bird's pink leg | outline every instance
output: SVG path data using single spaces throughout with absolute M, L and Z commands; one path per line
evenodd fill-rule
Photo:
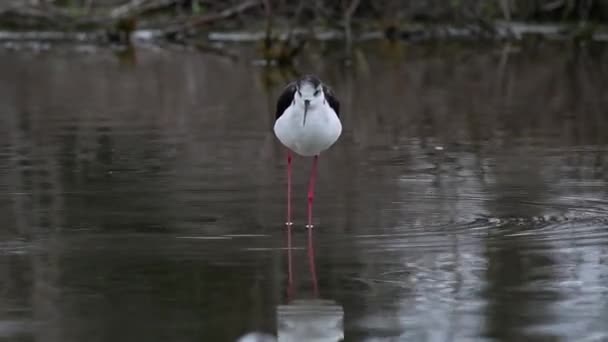
M 292 155 L 290 150 L 288 150 L 287 153 L 287 215 L 286 226 L 290 227 L 294 224 L 291 220 L 292 216 L 291 215 L 291 189 L 292 167 Z
M 312 169 L 311 170 L 310 180 L 309 185 L 308 194 L 307 199 L 308 197 L 308 223 L 305 228 L 313 228 L 312 219 L 312 209 L 314 197 L 314 191 L 316 178 L 318 159 L 318 155 L 314 156 Z
M 316 271 L 315 260 L 314 244 L 313 239 L 313 230 L 309 228 L 308 233 L 308 254 L 311 277 L 313 285 L 313 289 L 315 298 L 319 298 L 319 291 Z
M 294 293 L 293 273 L 292 268 L 292 246 L 291 227 L 288 227 L 287 232 L 287 247 L 288 269 L 288 276 L 287 297 L 287 301 L 289 302 L 293 299 Z

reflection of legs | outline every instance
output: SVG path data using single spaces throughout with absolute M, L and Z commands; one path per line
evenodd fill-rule
M 291 188 L 292 166 L 292 156 L 291 151 L 288 150 L 287 155 L 287 215 L 286 226 L 290 226 L 293 224 L 291 220 Z
M 288 276 L 287 299 L 288 303 L 292 300 L 294 293 L 293 275 L 292 266 L 292 244 L 291 229 L 292 228 L 288 227 L 287 232 L 287 246 Z
M 314 247 L 313 238 L 313 232 L 310 228 L 308 231 L 308 254 L 309 262 L 311 277 L 313 285 L 315 299 L 319 297 L 318 283 L 317 279 L 315 261 Z
M 314 197 L 314 192 L 316 177 L 318 161 L 318 156 L 314 156 L 312 169 L 311 170 L 308 193 L 308 223 L 306 227 L 309 228 L 313 228 L 312 219 L 312 209 Z

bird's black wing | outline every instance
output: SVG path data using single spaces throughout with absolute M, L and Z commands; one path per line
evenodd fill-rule
M 330 106 L 335 112 L 338 117 L 340 117 L 340 104 L 332 89 L 325 85 L 323 85 L 323 90 L 325 97 L 325 98 Z
M 277 101 L 275 119 L 278 119 L 291 104 L 293 100 L 297 87 L 295 82 L 292 82 L 285 87 L 283 91 L 280 95 Z

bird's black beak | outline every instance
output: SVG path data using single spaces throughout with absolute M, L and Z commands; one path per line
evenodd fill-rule
M 303 126 L 305 125 L 307 114 L 308 109 L 310 104 L 310 100 L 305 100 L 304 103 L 304 109 L 303 122 Z

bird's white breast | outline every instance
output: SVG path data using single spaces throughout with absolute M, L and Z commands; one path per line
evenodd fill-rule
M 283 114 L 277 120 L 274 127 L 275 136 L 286 146 L 298 154 L 305 156 L 312 156 L 316 155 L 332 146 L 336 142 L 340 135 L 342 130 L 342 126 L 338 117 L 331 107 L 326 104 L 308 109 L 305 126 L 303 122 L 304 108 L 294 105 L 288 107 Z

